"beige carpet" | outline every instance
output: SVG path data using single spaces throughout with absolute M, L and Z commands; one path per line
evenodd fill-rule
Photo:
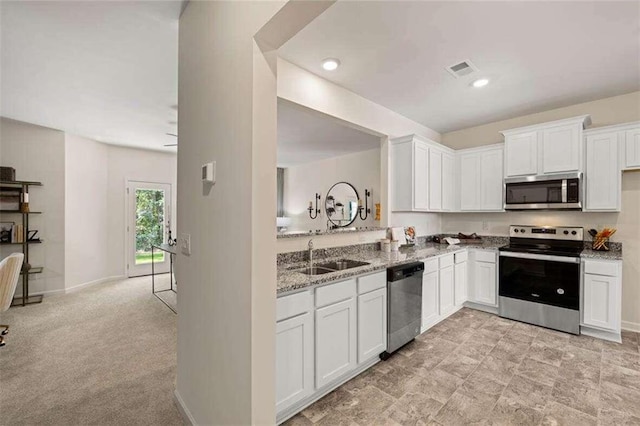
M 71 294 L 47 297 L 42 304 L 10 309 L 0 316 L 0 323 L 11 324 L 11 331 L 6 337 L 7 345 L 0 349 L 0 425 L 38 424 L 57 425 L 182 425 L 182 419 L 173 401 L 176 369 L 176 315 L 151 293 L 151 282 L 149 276 L 94 286 Z

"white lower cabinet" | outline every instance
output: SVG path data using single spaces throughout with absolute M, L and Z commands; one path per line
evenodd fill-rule
M 281 321 L 276 324 L 276 410 L 281 411 L 311 394 L 314 389 L 314 377 L 313 373 L 314 357 L 313 324 L 313 315 L 310 311 L 292 318 Z
M 467 262 L 465 261 L 460 263 L 456 263 L 454 267 L 454 275 L 455 287 L 454 291 L 455 297 L 455 305 L 459 306 L 468 300 L 468 275 Z
M 439 311 L 441 316 L 446 316 L 453 311 L 455 307 L 454 284 L 454 266 L 452 265 L 439 270 L 439 296 L 440 307 Z
M 422 300 L 422 329 L 423 331 L 439 321 L 439 287 L 438 283 L 439 279 L 439 271 L 425 272 L 423 275 Z
M 377 356 L 386 350 L 387 316 L 387 299 L 386 288 L 382 288 L 372 292 L 358 296 L 358 363 L 362 363 Z
M 583 260 L 583 276 L 582 325 L 616 333 L 620 333 L 621 327 L 621 261 Z
M 357 366 L 357 328 L 356 323 L 357 317 L 356 313 L 357 305 L 356 298 L 351 298 L 316 310 L 316 346 L 315 350 L 316 356 L 316 387 L 320 388 Z
M 487 250 L 473 250 L 471 257 L 471 272 L 469 282 L 469 300 L 472 302 L 490 306 L 497 307 L 498 303 L 497 298 L 497 275 L 496 252 Z

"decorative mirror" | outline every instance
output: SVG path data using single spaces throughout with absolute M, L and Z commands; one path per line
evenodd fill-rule
M 357 191 L 354 186 L 346 182 L 338 182 L 331 187 L 327 193 L 325 201 L 325 209 L 328 220 L 330 221 L 334 228 L 350 226 L 355 220 L 358 213 L 359 201 L 359 196 Z

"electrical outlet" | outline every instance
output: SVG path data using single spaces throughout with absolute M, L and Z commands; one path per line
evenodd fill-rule
M 482 224 L 482 230 L 484 231 L 488 231 L 489 229 L 489 225 L 487 221 L 483 221 Z
M 181 234 L 179 244 L 180 242 L 180 247 L 182 254 L 186 255 L 190 255 L 191 253 L 191 249 L 190 234 L 183 234 L 185 233 Z

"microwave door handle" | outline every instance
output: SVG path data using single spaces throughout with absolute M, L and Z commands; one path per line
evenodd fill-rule
M 567 198 L 568 200 L 567 193 L 567 181 L 568 180 L 564 179 L 562 181 L 561 193 L 562 199 L 562 203 L 567 203 Z

